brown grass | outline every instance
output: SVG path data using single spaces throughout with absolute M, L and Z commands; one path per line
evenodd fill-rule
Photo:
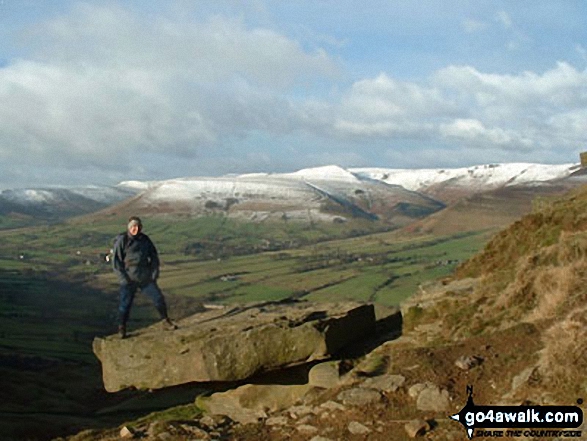
M 564 387 L 571 385 L 584 391 L 587 367 L 587 306 L 574 310 L 566 317 L 545 331 L 543 335 L 544 347 L 540 354 L 539 366 L 542 374 L 550 385 Z
M 511 277 L 515 274 L 513 270 L 519 260 L 539 251 L 543 248 L 556 244 L 568 234 L 575 234 L 587 230 L 587 186 L 583 186 L 570 192 L 565 196 L 558 199 L 537 204 L 534 212 L 527 215 L 496 235 L 487 245 L 483 252 L 474 257 L 457 269 L 456 278 L 477 277 L 497 271 L 510 271 Z
M 503 328 L 520 321 L 536 322 L 564 317 L 587 302 L 587 232 L 558 231 L 557 241 L 553 244 L 538 246 L 515 240 L 516 235 L 506 231 L 501 234 L 500 241 L 504 241 L 501 252 L 492 253 L 490 264 L 501 260 L 509 260 L 509 267 L 494 268 L 490 271 L 484 272 L 477 287 L 468 300 L 470 323 L 460 322 L 459 329 L 470 329 L 484 327 L 493 328 L 487 324 L 500 322 L 497 327 Z M 472 311 L 470 306 L 475 303 L 479 306 Z M 455 311 L 450 315 L 462 315 Z M 488 257 L 487 249 L 482 255 Z M 504 243 L 508 236 L 510 243 Z M 482 304 L 479 299 L 486 299 Z
M 537 329 L 542 329 L 540 340 L 543 346 L 538 354 L 541 389 L 559 396 L 569 397 L 584 392 L 587 386 L 587 272 L 587 189 L 583 189 L 564 198 L 541 207 L 541 211 L 525 217 L 497 235 L 488 245 L 483 252 L 461 267 L 462 274 L 475 274 L 480 277 L 478 285 L 465 302 L 460 302 L 443 320 L 454 337 L 461 339 L 473 335 L 487 335 L 522 322 L 534 323 Z
M 535 307 L 528 315 L 527 320 L 532 321 L 538 321 L 554 317 L 561 306 L 565 303 L 577 284 L 578 279 L 576 276 L 575 265 L 560 267 L 553 267 L 547 268 L 536 275 L 533 288 L 536 293 L 537 301 Z
M 586 299 L 587 275 L 587 233 L 563 233 L 558 244 L 545 247 L 536 252 L 521 258 L 516 266 L 514 279 L 503 292 L 496 304 L 518 311 L 517 319 L 536 321 L 564 316 Z

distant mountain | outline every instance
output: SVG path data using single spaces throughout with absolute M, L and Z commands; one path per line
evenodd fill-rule
M 552 193 L 554 187 L 578 185 L 572 178 L 583 172 L 577 164 L 550 165 L 523 163 L 480 165 L 466 168 L 438 169 L 343 168 L 334 165 L 300 170 L 293 173 L 258 173 L 217 177 L 202 177 L 182 178 L 159 181 L 126 181 L 112 187 L 91 186 L 8 190 L 0 192 L 0 214 L 47 220 L 56 220 L 103 210 L 119 213 L 184 215 L 197 216 L 218 213 L 231 217 L 257 221 L 274 218 L 308 221 L 345 221 L 351 218 L 378 219 L 397 226 L 406 225 L 416 219 L 424 218 L 444 208 L 458 205 L 457 214 L 472 207 L 472 213 L 479 212 L 478 204 L 489 217 L 501 214 L 503 219 L 524 214 L 535 195 Z M 510 193 L 522 211 L 513 210 L 508 198 Z
M 473 194 L 502 188 L 520 186 L 534 186 L 549 185 L 553 182 L 568 178 L 581 169 L 579 164 L 567 164 L 555 165 L 528 163 L 503 163 L 495 164 L 480 165 L 464 168 L 410 169 L 359 168 L 350 170 L 360 176 L 367 177 L 391 184 L 400 185 L 407 189 L 423 193 L 448 203 Z
M 576 164 L 551 165 L 522 163 L 484 165 L 453 169 L 412 169 L 355 168 L 345 169 L 335 165 L 301 170 L 293 173 L 261 173 L 207 178 L 201 177 L 177 179 L 155 182 L 126 182 L 121 184 L 142 190 L 139 196 L 124 206 L 125 210 L 144 213 L 195 214 L 222 212 L 229 216 L 257 220 L 277 217 L 302 220 L 322 220 L 345 219 L 350 216 L 383 219 L 397 225 L 403 225 L 417 218 L 422 218 L 464 199 L 490 191 L 499 191 L 497 199 L 491 196 L 490 200 L 507 200 L 508 191 L 512 190 L 516 200 L 523 202 L 520 215 L 526 212 L 534 195 L 544 192 L 551 193 L 553 184 L 566 180 L 581 168 Z M 505 204 L 503 210 L 511 209 Z M 509 214 L 501 219 L 511 218 Z
M 133 196 L 137 193 L 136 189 L 124 186 L 108 187 L 87 186 L 83 187 L 54 187 L 4 190 L 0 192 L 0 215 L 16 217 L 23 219 L 37 220 L 60 220 L 73 216 L 94 212 Z
M 229 216 L 257 221 L 273 218 L 309 221 L 343 221 L 349 218 L 381 219 L 402 225 L 414 218 L 421 218 L 443 208 L 444 204 L 425 195 L 375 179 L 361 176 L 337 166 L 328 166 L 284 174 L 261 173 L 211 178 L 199 177 L 167 180 L 145 184 L 124 182 L 123 186 L 143 187 L 144 191 L 131 201 L 126 202 L 123 207 L 113 207 L 112 210 L 140 213 L 156 213 L 201 215 L 221 212 Z

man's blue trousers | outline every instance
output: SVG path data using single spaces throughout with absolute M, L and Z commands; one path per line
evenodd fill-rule
M 156 282 L 152 281 L 152 282 L 142 285 L 132 282 L 120 285 L 119 314 L 119 325 L 125 325 L 127 323 L 134 298 L 137 290 L 140 289 L 142 293 L 150 297 L 154 304 L 162 319 L 167 319 L 167 308 L 165 300 L 161 291 Z

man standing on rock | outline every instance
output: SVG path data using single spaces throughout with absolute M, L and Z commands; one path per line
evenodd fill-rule
M 122 338 L 126 338 L 126 326 L 135 294 L 138 288 L 143 293 L 149 296 L 152 300 L 166 326 L 170 329 L 177 329 L 176 325 L 169 319 L 165 300 L 161 291 L 157 284 L 159 273 L 159 260 L 157 250 L 148 236 L 142 233 L 142 223 L 139 217 L 133 216 L 128 220 L 127 232 L 119 234 L 114 245 L 113 268 L 119 280 L 120 286 L 119 319 L 119 333 Z

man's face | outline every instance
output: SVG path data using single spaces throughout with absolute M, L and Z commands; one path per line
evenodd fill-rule
M 135 236 L 141 231 L 141 227 L 139 224 L 135 223 L 132 223 L 128 228 L 130 235 Z

